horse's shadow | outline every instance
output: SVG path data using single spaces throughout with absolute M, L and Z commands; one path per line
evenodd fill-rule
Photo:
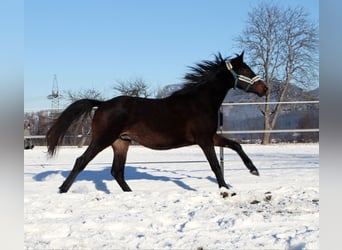
M 142 179 L 155 181 L 159 181 L 172 182 L 183 189 L 193 191 L 197 190 L 184 183 L 183 179 L 187 178 L 204 179 L 217 183 L 215 179 L 211 177 L 201 178 L 203 177 L 197 177 L 186 175 L 182 177 L 170 177 L 164 176 L 154 175 L 144 172 L 137 171 L 140 169 L 147 169 L 143 167 L 138 167 L 126 166 L 125 169 L 125 179 L 129 181 L 130 180 L 138 180 Z M 95 188 L 106 193 L 110 193 L 109 189 L 104 181 L 114 181 L 114 179 L 110 172 L 111 167 L 107 167 L 101 170 L 85 170 L 80 173 L 76 178 L 75 182 L 80 181 L 91 181 L 95 184 Z M 51 175 L 60 174 L 65 178 L 69 175 L 70 171 L 47 171 L 34 175 L 33 179 L 37 181 L 45 181 L 46 178 Z M 153 169 L 161 172 L 163 172 L 158 169 Z

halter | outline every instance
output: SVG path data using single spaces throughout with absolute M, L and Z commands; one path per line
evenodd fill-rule
M 234 89 L 238 88 L 237 87 L 238 80 L 248 83 L 247 87 L 244 90 L 247 92 L 252 85 L 256 82 L 262 79 L 261 78 L 261 77 L 257 75 L 255 77 L 251 78 L 241 75 L 237 74 L 233 69 L 233 67 L 230 61 L 226 61 L 226 65 L 228 70 L 230 71 L 233 76 L 234 80 Z

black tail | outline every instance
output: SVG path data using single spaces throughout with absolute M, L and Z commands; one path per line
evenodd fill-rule
M 89 114 L 95 106 L 99 106 L 103 102 L 101 101 L 89 99 L 82 99 L 73 103 L 65 109 L 54 123 L 47 133 L 46 137 L 48 150 L 48 153 L 52 156 L 55 154 L 57 145 L 60 144 L 67 130 L 74 121 L 78 120 L 81 116 L 85 114 Z

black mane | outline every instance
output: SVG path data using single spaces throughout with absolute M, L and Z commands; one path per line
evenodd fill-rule
M 186 74 L 184 78 L 185 81 L 182 88 L 171 94 L 174 95 L 179 95 L 186 94 L 190 92 L 198 90 L 198 89 L 203 87 L 211 78 L 215 76 L 218 71 L 219 68 L 224 64 L 227 59 L 228 58 L 223 58 L 221 54 L 219 53 L 218 53 L 213 61 L 205 60 L 201 62 L 196 64 L 196 66 L 190 67 L 188 67 L 192 70 L 191 72 Z

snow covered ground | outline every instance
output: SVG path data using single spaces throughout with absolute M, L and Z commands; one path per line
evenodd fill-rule
M 242 145 L 245 150 L 260 171 L 261 177 L 251 176 L 235 152 L 225 148 L 225 178 L 237 195 L 224 199 L 220 197 L 215 178 L 200 149 L 196 146 L 164 151 L 155 151 L 138 146 L 130 146 L 126 167 L 126 180 L 134 192 L 124 193 L 110 175 L 110 168 L 113 154 L 110 148 L 100 153 L 79 176 L 67 194 L 56 193 L 71 169 L 75 159 L 82 154 L 85 148 L 64 147 L 60 149 L 56 157 L 52 159 L 47 158 L 45 146 L 24 151 L 24 243 L 25 249 L 194 249 L 201 247 L 205 249 L 319 249 L 319 144 L 292 144 L 290 145 Z M 170 163 L 173 161 L 193 161 L 190 163 Z

